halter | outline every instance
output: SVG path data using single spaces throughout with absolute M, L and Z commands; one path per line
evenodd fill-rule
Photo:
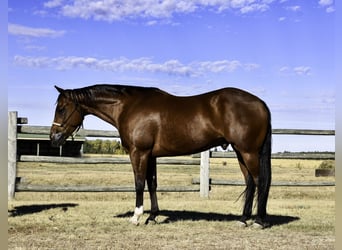
M 64 126 L 71 117 L 75 111 L 78 111 L 82 116 L 82 112 L 78 109 L 79 107 L 79 105 L 75 103 L 75 107 L 74 109 L 63 123 L 58 123 L 54 121 L 53 121 L 52 125 L 58 126 L 59 127 L 64 128 Z M 75 128 L 71 135 L 73 141 L 74 139 L 74 138 L 81 127 L 83 127 L 83 121 L 84 115 L 82 118 L 82 121 L 80 125 L 71 125 L 69 126 L 75 127 Z

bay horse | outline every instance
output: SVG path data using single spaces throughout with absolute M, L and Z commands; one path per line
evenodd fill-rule
M 183 97 L 172 95 L 157 88 L 119 85 L 100 84 L 77 89 L 63 89 L 55 86 L 59 93 L 53 122 L 50 133 L 51 144 L 58 147 L 63 144 L 68 137 L 79 130 L 86 115 L 94 115 L 111 124 L 118 130 L 124 148 L 129 154 L 135 178 L 136 202 L 134 214 L 129 220 L 134 224 L 139 224 L 139 219 L 143 213 L 143 194 L 146 180 L 151 202 L 151 212 L 145 223 L 154 221 L 159 212 L 156 192 L 157 184 L 156 157 L 186 155 L 200 152 L 221 145 L 225 150 L 230 144 L 236 153 L 240 167 L 245 179 L 246 187 L 244 194 L 245 203 L 240 221 L 247 227 L 247 220 L 251 219 L 254 195 L 257 188 L 257 214 L 254 222 L 263 227 L 268 224 L 265 220 L 267 203 L 271 181 L 271 140 L 272 132 L 270 111 L 265 102 L 254 95 L 237 88 L 225 88 L 199 95 Z

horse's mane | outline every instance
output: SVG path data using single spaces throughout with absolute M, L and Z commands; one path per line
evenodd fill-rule
M 66 90 L 63 94 L 74 102 L 79 103 L 90 104 L 96 102 L 112 103 L 117 101 L 117 99 L 123 96 L 127 96 L 132 94 L 137 90 L 141 92 L 144 91 L 156 91 L 166 93 L 157 88 L 149 87 L 130 86 L 124 85 L 96 84 L 98 85 L 94 85 L 76 89 L 70 89 Z

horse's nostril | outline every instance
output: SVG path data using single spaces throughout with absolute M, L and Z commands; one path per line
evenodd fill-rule
M 64 142 L 64 138 L 62 133 L 55 133 L 50 135 L 51 146 L 53 147 L 57 147 L 61 146 Z

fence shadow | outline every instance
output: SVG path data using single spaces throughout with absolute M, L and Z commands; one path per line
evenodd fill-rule
M 211 212 L 205 213 L 207 212 L 188 211 L 182 210 L 183 211 L 173 210 L 161 210 L 159 216 L 165 216 L 166 218 L 158 223 L 162 224 L 169 223 L 180 221 L 199 221 L 203 220 L 208 221 L 214 221 L 223 222 L 236 221 L 240 219 L 241 215 L 227 214 L 215 213 Z M 278 215 L 268 215 L 267 220 L 270 224 L 270 227 L 274 226 L 279 225 L 287 224 L 300 219 L 299 217 L 288 216 Z M 127 212 L 125 213 L 117 215 L 113 217 L 120 218 L 129 218 L 134 214 L 131 212 Z M 149 213 L 151 211 L 145 211 L 145 213 Z
M 74 207 L 78 206 L 78 204 L 72 203 L 62 203 L 60 204 L 47 204 L 31 205 L 15 206 L 12 210 L 8 210 L 9 215 L 10 217 L 14 217 L 32 214 L 41 212 L 47 210 L 51 209 L 60 208 L 65 212 L 67 211 L 69 207 Z

